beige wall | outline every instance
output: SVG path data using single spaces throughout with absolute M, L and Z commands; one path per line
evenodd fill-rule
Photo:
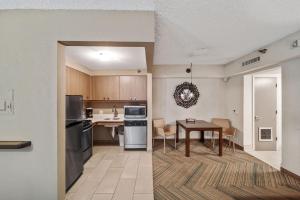
M 243 77 L 241 76 L 237 76 L 239 77 L 234 77 L 228 80 L 226 83 L 225 99 L 224 99 L 226 106 L 226 113 L 227 117 L 231 120 L 232 125 L 238 130 L 237 133 L 237 138 L 236 142 L 240 145 L 243 146 Z
M 197 85 L 200 95 L 199 99 L 197 104 L 187 109 L 177 106 L 173 97 L 174 91 L 177 85 L 185 81 L 190 81 L 185 72 L 186 66 L 154 66 L 153 77 L 153 118 L 157 118 L 164 117 L 168 123 L 175 123 L 176 120 L 180 119 L 193 118 L 202 119 L 210 121 L 214 117 L 226 117 L 225 83 L 222 78 L 223 66 L 218 66 L 193 66 L 194 74 L 193 83 Z M 193 132 L 191 135 L 192 138 L 198 138 L 200 133 Z M 181 133 L 179 137 L 184 137 L 183 133 Z
M 296 40 L 300 38 L 300 31 L 297 32 L 286 37 L 262 48 L 267 48 L 268 50 L 266 54 L 262 54 L 256 51 L 251 53 L 236 60 L 225 65 L 225 76 L 228 77 L 250 72 L 254 70 L 257 70 L 272 66 L 284 61 L 300 56 L 300 47 L 296 48 L 292 48 L 292 43 Z M 242 62 L 248 60 L 248 59 L 256 57 L 257 56 L 261 56 L 261 60 L 257 63 L 246 66 L 242 66 Z
M 300 92 L 300 59 L 298 58 L 280 64 L 282 67 L 282 94 L 283 116 L 282 150 L 282 167 L 300 176 L 300 158 L 299 154 L 300 150 Z
M 297 32 L 278 41 L 266 46 L 268 50 L 266 54 L 261 54 L 257 52 L 254 52 L 237 60 L 225 65 L 225 77 L 235 76 L 237 79 L 243 75 L 269 68 L 272 68 L 280 66 L 282 67 L 282 120 L 283 124 L 282 131 L 282 166 L 288 170 L 300 175 L 300 162 L 297 149 L 299 149 L 299 126 L 298 126 L 300 118 L 298 114 L 299 112 L 299 96 L 300 92 L 299 77 L 299 64 L 300 48 L 292 48 L 292 44 L 295 40 L 300 38 L 300 32 Z M 258 55 L 261 55 L 261 62 L 245 67 L 241 67 L 241 62 Z M 229 87 L 233 90 L 236 88 L 236 94 L 233 98 L 239 98 L 244 94 L 239 94 L 240 89 L 235 84 Z
M 32 149 L 13 151 L 0 150 L 0 178 L 0 189 L 1 199 L 14 200 L 52 200 L 57 199 L 57 94 L 57 40 L 78 41 L 121 41 L 154 42 L 154 12 L 132 12 L 92 11 L 63 11 L 16 10 L 6 11 L 1 10 L 0 15 L 0 87 L 11 89 L 15 89 L 15 115 L 0 115 L 0 140 L 31 140 L 33 144 Z

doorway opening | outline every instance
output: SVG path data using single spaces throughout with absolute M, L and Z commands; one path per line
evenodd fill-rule
M 250 74 L 244 75 L 244 148 L 246 152 L 267 163 L 277 169 L 280 169 L 282 156 L 281 152 L 282 138 L 282 128 L 281 103 L 282 96 L 281 87 L 281 67 L 277 67 L 272 69 L 257 72 Z
M 85 121 L 92 121 L 94 126 L 103 126 L 101 121 L 105 121 L 105 126 L 109 123 L 109 125 L 118 123 L 125 117 L 114 117 L 115 113 L 118 114 L 117 108 L 126 104 L 136 104 L 141 102 L 146 104 L 148 110 L 145 122 L 147 129 L 146 141 L 147 143 L 146 150 L 151 153 L 152 147 L 152 77 L 151 71 L 153 59 L 153 54 L 154 42 L 99 42 L 67 41 L 58 41 L 57 52 L 57 97 L 58 101 L 57 114 L 58 131 L 57 140 L 57 152 L 58 164 L 57 168 L 58 194 L 58 199 L 63 200 L 66 195 L 66 189 L 69 189 L 70 195 L 80 198 L 85 194 L 87 199 L 91 193 L 83 194 L 79 191 L 76 193 L 75 183 L 79 183 L 82 190 L 89 186 L 80 183 L 79 178 L 87 178 L 82 175 L 83 169 L 82 165 L 87 164 L 87 160 L 92 162 L 96 160 L 98 165 L 87 167 L 86 172 L 94 171 L 89 176 L 91 180 L 101 175 L 98 175 L 105 172 L 98 166 L 99 157 L 97 148 L 85 159 L 85 154 L 86 150 L 94 146 L 96 135 L 94 131 L 87 136 L 84 126 Z M 123 99 L 123 92 L 128 90 L 121 90 L 120 87 L 125 87 L 125 84 L 120 84 L 120 79 L 124 79 L 128 77 L 143 82 L 143 92 L 139 92 L 132 98 Z M 79 63 L 87 61 L 79 56 L 91 50 L 97 53 L 97 59 L 106 64 L 100 69 L 94 69 L 98 64 L 93 62 L 85 63 Z M 87 116 L 88 105 L 94 107 L 98 115 L 105 116 L 107 114 L 100 111 L 109 110 L 112 117 L 102 119 L 95 122 Z M 79 131 L 67 130 L 67 113 L 70 119 L 78 121 L 78 119 L 84 118 L 83 127 L 78 128 Z M 145 64 L 145 69 L 143 70 L 128 68 L 138 61 L 136 55 L 142 48 Z M 118 50 L 123 52 L 117 52 L 132 58 L 131 62 L 126 65 L 125 61 L 121 61 L 112 53 Z M 72 105 L 77 104 L 76 108 L 71 110 L 70 102 L 66 100 L 68 96 L 76 97 L 76 102 L 72 97 Z M 115 65 L 108 66 L 107 60 L 117 60 Z M 86 143 L 84 142 L 91 139 L 91 143 L 85 149 Z M 117 84 L 107 83 L 114 80 L 118 80 Z M 73 114 L 76 109 L 76 119 L 69 114 Z M 142 85 L 134 82 L 134 86 L 139 87 Z M 75 55 L 76 61 L 69 55 Z M 93 58 L 94 54 L 87 53 Z M 142 93 L 142 100 L 138 99 Z M 110 125 L 108 129 L 115 129 Z M 105 80 L 99 83 L 98 79 Z M 76 140 L 70 136 L 76 136 Z M 73 169 L 75 165 L 80 167 Z M 133 92 L 140 91 L 139 88 Z M 137 63 L 139 67 L 142 63 Z M 124 115 L 124 113 L 119 113 L 119 115 Z M 76 55 L 79 51 L 80 55 Z M 68 65 L 72 65 L 71 69 Z M 101 96 L 105 94 L 105 98 Z M 111 109 L 113 107 L 113 115 Z M 74 161 L 76 155 L 76 163 Z M 125 124 L 123 119 L 122 124 Z M 116 160 L 120 157 L 115 157 Z M 111 88 L 112 85 L 116 87 Z M 102 148 L 107 149 L 107 147 Z

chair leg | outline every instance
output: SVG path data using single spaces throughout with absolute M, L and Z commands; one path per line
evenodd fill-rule
M 214 136 L 214 132 L 212 130 L 212 136 L 211 140 L 212 144 L 212 149 L 216 148 L 215 147 L 215 141 Z
M 176 148 L 176 135 L 174 136 L 175 144 L 175 150 Z
M 233 140 L 233 152 L 235 152 L 235 142 Z M 233 137 L 232 139 L 234 139 Z
M 164 135 L 164 154 L 165 152 L 165 148 L 166 140 L 165 142 L 166 138 Z

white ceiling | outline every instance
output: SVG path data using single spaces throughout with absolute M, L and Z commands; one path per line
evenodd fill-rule
M 92 46 L 70 46 L 66 48 L 65 52 L 66 56 L 66 64 L 74 64 L 83 66 L 91 70 L 127 70 L 146 69 L 147 64 L 146 66 L 145 47 L 102 47 L 96 46 L 98 47 Z
M 54 0 L 50 1 L 36 0 L 18 0 L 0 1 L 0 8 L 12 9 L 17 8 L 61 9 L 92 9 L 115 10 L 155 10 L 156 14 L 156 36 L 154 58 L 154 64 L 185 64 L 192 61 L 196 64 L 223 64 L 238 58 L 253 51 L 277 40 L 300 29 L 300 16 L 299 12 L 300 4 L 300 0 L 109 0 Z

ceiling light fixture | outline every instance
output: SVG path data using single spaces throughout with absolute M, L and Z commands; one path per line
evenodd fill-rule
M 113 61 L 119 60 L 119 56 L 116 54 L 112 52 L 106 51 L 104 52 L 99 52 L 99 59 L 104 62 Z

